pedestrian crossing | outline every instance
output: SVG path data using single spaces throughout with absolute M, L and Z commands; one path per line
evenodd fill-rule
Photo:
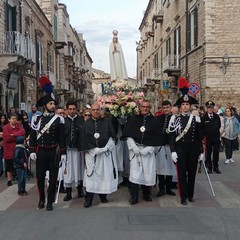
M 230 185 L 234 186 L 237 184 L 226 183 L 218 181 L 212 181 L 213 186 L 216 196 L 213 197 L 207 181 L 201 181 L 196 183 L 195 197 L 196 201 L 194 203 L 190 203 L 186 206 L 180 205 L 180 200 L 178 196 L 170 196 L 166 195 L 160 198 L 156 197 L 158 189 L 153 187 L 152 192 L 152 202 L 146 202 L 142 200 L 140 192 L 139 197 L 139 203 L 135 205 L 130 205 L 128 201 L 129 199 L 129 192 L 127 187 L 122 187 L 115 193 L 108 195 L 108 203 L 101 204 L 97 195 L 94 198 L 93 207 L 104 208 L 102 209 L 113 208 L 152 208 L 156 207 L 163 208 L 199 208 L 203 207 L 228 208 L 240 208 L 240 192 Z M 28 209 L 36 209 L 38 201 L 38 192 L 35 180 L 31 180 L 31 182 L 28 182 L 26 188 L 29 193 L 29 196 L 20 197 L 17 193 L 17 183 L 15 183 L 10 187 L 0 188 L 0 211 L 14 210 L 21 209 L 21 210 Z M 77 198 L 77 191 L 73 190 L 73 200 L 66 202 L 63 201 L 64 194 L 60 194 L 58 204 L 54 204 L 54 209 L 83 208 L 84 198 Z M 175 192 L 178 194 L 176 189 Z

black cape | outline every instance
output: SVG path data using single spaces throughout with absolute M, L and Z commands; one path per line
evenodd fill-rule
M 107 143 L 111 136 L 113 140 L 117 141 L 116 135 L 110 119 L 102 119 L 102 118 L 95 120 L 91 118 L 90 118 L 83 124 L 81 133 L 80 134 L 79 150 L 82 151 L 86 151 L 97 147 L 101 148 L 105 147 Z M 96 139 L 94 136 L 95 132 L 99 134 L 99 138 Z
M 127 124 L 125 130 L 124 128 L 122 139 L 130 137 L 134 139 L 134 141 L 138 143 L 139 144 L 147 146 L 159 146 L 159 139 L 160 135 L 159 120 L 151 114 L 150 114 L 146 116 L 140 115 L 133 115 L 129 120 Z M 142 127 L 144 126 L 145 130 L 143 133 L 140 129 Z

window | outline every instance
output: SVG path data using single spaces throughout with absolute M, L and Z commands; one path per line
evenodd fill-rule
M 17 27 L 16 12 L 16 6 L 10 6 L 7 2 L 6 4 L 6 31 L 15 31 L 17 30 L 16 25 Z
M 37 42 L 36 47 L 36 63 L 38 78 L 40 77 L 43 71 L 43 48 L 40 42 Z
M 52 56 L 50 52 L 47 52 L 47 71 L 50 72 L 52 71 Z
M 169 56 L 171 53 L 171 41 L 170 36 L 166 41 L 166 56 Z
M 174 66 L 178 66 L 177 67 L 180 65 L 179 62 L 181 50 L 181 26 L 178 26 L 174 31 Z
M 198 9 L 196 6 L 193 11 L 192 11 L 188 14 L 187 25 L 187 51 L 189 51 L 197 47 L 198 45 Z

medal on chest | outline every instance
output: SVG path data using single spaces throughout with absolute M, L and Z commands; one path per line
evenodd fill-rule
M 100 135 L 99 133 L 95 133 L 94 136 L 95 139 L 97 139 L 101 136 Z
M 141 125 L 140 130 L 143 134 L 144 133 L 146 129 L 143 125 L 142 127 Z

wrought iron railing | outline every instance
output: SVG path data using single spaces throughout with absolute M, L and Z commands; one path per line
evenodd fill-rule
M 164 58 L 163 63 L 163 70 L 165 70 L 169 68 L 179 68 L 180 66 L 180 64 L 179 59 L 180 61 L 179 55 L 169 54 L 171 55 L 168 55 Z
M 0 53 L 3 54 L 17 54 L 22 56 L 28 59 L 31 59 L 34 63 L 35 61 L 35 53 L 36 49 L 34 44 L 33 44 L 32 40 L 29 36 L 25 36 L 20 33 L 21 32 L 13 31 L 6 31 L 0 34 L 0 41 L 1 45 L 0 46 Z

